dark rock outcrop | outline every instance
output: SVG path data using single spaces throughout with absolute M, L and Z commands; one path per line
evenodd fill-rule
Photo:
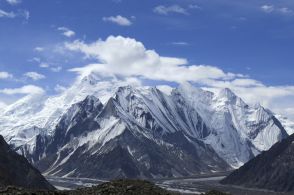
M 8 186 L 16 186 L 25 188 L 36 189 L 49 189 L 53 190 L 54 188 L 41 174 L 41 173 L 28 162 L 27 159 L 10 149 L 9 145 L 7 144 L 2 136 L 0 136 L 0 188 L 4 188 Z
M 26 190 L 18 188 L 11 187 L 6 189 L 7 190 L 0 191 L 0 193 L 5 193 L 6 195 L 25 194 L 51 195 L 111 195 L 109 194 L 116 195 L 153 195 L 177 195 L 177 193 L 170 192 L 159 187 L 150 182 L 146 181 L 138 180 L 115 180 L 115 181 L 104 183 L 97 186 L 67 191 L 46 191 Z
M 289 137 L 277 143 L 267 151 L 262 153 L 255 158 L 251 160 L 243 166 L 221 181 L 222 184 L 228 184 L 246 186 L 244 187 L 262 188 L 277 191 L 286 192 L 284 191 L 293 192 L 294 190 L 294 134 Z

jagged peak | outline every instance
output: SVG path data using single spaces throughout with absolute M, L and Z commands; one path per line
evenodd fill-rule
M 126 86 L 122 86 L 118 87 L 117 92 L 131 91 L 135 90 L 134 89 L 134 87 L 130 85 L 124 85 Z
M 186 94 L 190 94 L 194 96 L 212 96 L 213 94 L 212 92 L 204 90 L 202 88 L 194 86 L 190 83 L 188 82 L 184 82 L 182 83 L 178 86 L 178 87 L 173 90 L 173 92 L 178 92 Z
M 221 98 L 233 99 L 237 98 L 237 96 L 231 89 L 227 88 L 224 88 L 220 90 L 218 94 L 218 97 Z
M 87 95 L 89 96 L 85 96 L 87 97 L 82 101 L 87 102 L 92 102 L 90 101 L 96 102 L 100 102 L 99 98 L 95 97 L 97 96 L 91 95 Z
M 241 107 L 249 107 L 249 105 L 244 102 L 243 99 L 236 95 L 231 89 L 227 88 L 225 88 L 221 89 L 215 96 L 216 100 L 221 101 L 228 102 L 226 103 L 238 105 Z
M 83 77 L 80 81 L 81 83 L 85 83 L 93 85 L 94 84 L 95 84 L 100 81 L 100 78 L 96 75 L 93 73 L 91 73 Z
M 185 83 L 181 83 L 178 87 L 173 90 L 172 91 L 171 95 L 174 96 L 180 95 L 181 96 L 186 98 L 186 100 L 187 100 L 194 104 L 195 103 L 203 103 L 209 105 L 213 97 L 213 93 L 209 91 L 203 90 L 202 88 L 196 87 L 187 82 Z
M 196 87 L 191 84 L 192 83 L 187 82 L 183 82 L 182 84 L 181 82 L 177 88 L 179 91 L 183 91 L 190 92 L 188 91 L 193 92 L 204 93 L 205 91 L 203 89 L 199 88 Z
M 113 97 L 116 99 L 123 97 L 125 98 L 129 96 L 134 93 L 135 93 L 135 89 L 134 87 L 130 85 L 125 85 L 127 86 L 122 86 L 118 87 Z
M 140 96 L 143 95 L 150 95 L 150 94 L 155 92 L 156 93 L 161 92 L 160 90 L 155 87 L 135 87 L 131 85 L 128 85 L 119 87 L 118 88 L 114 96 L 115 97 L 120 96 L 126 97 L 133 94 L 133 95 L 135 94 Z
M 103 105 L 99 98 L 98 98 L 93 95 L 88 95 L 84 100 L 78 103 L 76 103 L 82 107 L 86 107 L 84 106 L 95 108 L 93 109 L 98 108 L 102 108 L 103 106 Z

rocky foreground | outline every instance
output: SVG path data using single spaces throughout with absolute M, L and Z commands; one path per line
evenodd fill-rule
M 37 189 L 54 190 L 54 187 L 42 176 L 40 172 L 29 163 L 27 159 L 13 151 L 10 147 L 5 141 L 3 137 L 0 134 L 0 189 L 2 189 L 9 185 L 24 187 L 22 188 Z
M 157 186 L 150 182 L 141 180 L 115 180 L 115 181 L 104 183 L 97 186 L 86 188 L 82 188 L 75 190 L 61 191 L 30 190 L 19 188 L 13 187 L 9 187 L 4 190 L 0 191 L 0 194 L 11 195 L 20 194 L 29 195 L 33 194 L 40 195 L 177 195 L 180 193 L 172 192 L 168 191 Z M 212 191 L 205 194 L 206 195 L 228 195 L 217 191 Z

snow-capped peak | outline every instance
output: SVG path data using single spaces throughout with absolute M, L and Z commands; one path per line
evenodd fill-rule
M 231 100 L 237 98 L 236 94 L 230 89 L 228 88 L 224 88 L 223 90 L 222 88 L 218 94 L 218 97 L 221 98 L 225 98 L 229 100 Z

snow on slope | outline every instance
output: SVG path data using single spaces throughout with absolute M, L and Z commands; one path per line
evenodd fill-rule
M 200 89 L 196 89 L 187 83 L 180 86 L 176 91 L 179 91 L 187 101 L 189 105 L 197 110 L 209 128 L 212 129 L 212 133 L 205 139 L 205 142 L 211 145 L 219 155 L 225 158 L 228 163 L 235 167 L 239 167 L 261 151 L 267 150 L 275 143 L 287 135 L 285 131 L 281 129 L 274 119 L 272 113 L 260 106 L 256 107 L 251 107 L 245 103 L 242 99 L 238 97 L 229 89 L 223 89 L 217 95 Z
M 84 102 L 88 102 L 88 98 L 69 109 L 69 114 L 65 114 L 62 121 L 58 124 L 54 136 L 45 151 L 45 158 L 41 158 L 38 164 L 44 169 L 45 174 L 62 176 L 67 175 L 89 177 L 111 177 L 117 172 L 121 177 L 130 176 L 130 172 L 136 176 L 145 177 L 182 176 L 201 172 L 222 171 L 230 169 L 229 165 L 215 153 L 213 149 L 199 140 L 189 136 L 192 131 L 185 131 L 189 129 L 181 116 L 177 115 L 177 111 L 183 111 L 172 102 L 171 97 L 166 96 L 161 92 L 155 88 L 135 88 L 127 86 L 125 87 L 120 87 L 113 97 L 109 99 L 101 111 L 100 107 L 92 109 L 95 113 L 87 115 L 89 109 L 84 106 Z M 111 169 L 111 172 L 96 171 L 102 169 Z M 113 158 L 118 160 L 112 165 Z M 186 123 L 190 118 L 185 118 Z M 48 170 L 48 164 L 52 165 Z M 127 164 L 133 164 L 128 168 Z M 116 150 L 120 151 L 118 156 Z M 90 163 L 85 163 L 89 159 Z M 138 169 L 133 172 L 133 168 Z M 86 171 L 83 167 L 87 167 Z M 195 131 L 202 129 L 195 129 Z
M 105 102 L 112 96 L 119 85 L 123 84 L 122 82 L 110 81 L 102 81 L 92 73 L 82 79 L 77 81 L 68 89 L 61 94 L 52 97 L 48 97 L 44 95 L 40 95 L 26 96 L 15 103 L 5 108 L 4 112 L 0 113 L 0 133 L 9 144 L 13 144 L 17 147 L 28 143 L 32 144 L 40 131 L 46 129 L 46 134 L 51 135 L 60 118 L 70 106 L 84 99 L 89 95 L 93 95 L 99 98 L 102 102 Z
M 40 133 L 49 135 L 53 135 L 56 124 L 59 122 L 61 116 L 66 113 L 70 106 L 85 99 L 89 95 L 93 95 L 101 100 L 102 103 L 106 103 L 109 99 L 115 95 L 126 120 L 157 131 L 162 129 L 163 133 L 172 133 L 177 131 L 181 131 L 190 136 L 203 141 L 213 147 L 215 151 L 231 165 L 235 167 L 239 167 L 261 151 L 269 149 L 275 143 L 287 135 L 281 128 L 271 112 L 260 106 L 248 106 L 242 99 L 238 97 L 229 89 L 224 89 L 217 94 L 194 87 L 186 83 L 173 90 L 170 95 L 166 95 L 156 88 L 141 87 L 139 88 L 125 87 L 118 89 L 127 83 L 119 81 L 109 81 L 101 80 L 93 74 L 91 74 L 77 81 L 68 89 L 61 94 L 53 97 L 48 97 L 41 95 L 27 96 L 13 104 L 5 108 L 4 112 L 0 114 L 0 132 L 10 144 L 14 144 L 17 147 L 27 144 L 29 152 L 33 152 L 35 147 L 35 138 Z M 281 123 L 285 125 L 286 131 L 293 132 L 293 123 L 287 122 L 281 119 Z

